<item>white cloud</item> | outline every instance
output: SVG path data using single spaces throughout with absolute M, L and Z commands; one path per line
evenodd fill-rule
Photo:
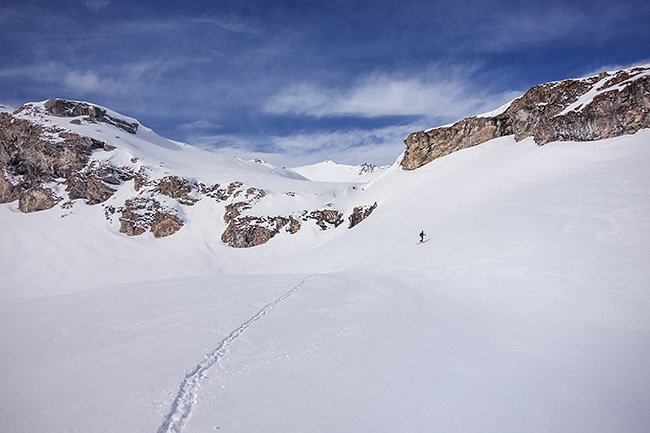
M 289 135 L 272 137 L 272 142 L 277 149 L 284 152 L 301 151 L 310 151 L 323 149 L 338 150 L 346 149 L 351 146 L 386 144 L 389 143 L 400 143 L 405 137 L 405 131 L 410 131 L 412 128 L 408 126 L 404 127 L 399 127 L 392 126 L 388 127 L 367 130 L 365 129 L 357 129 L 345 131 L 341 131 L 306 133 L 300 133 Z
M 213 122 L 206 120 L 203 119 L 185 123 L 178 126 L 177 129 L 188 132 L 193 132 L 205 130 L 210 130 L 219 129 L 220 125 Z
M 70 89 L 83 93 L 110 93 L 120 89 L 121 91 L 124 86 L 111 78 L 101 78 L 98 74 L 93 71 L 80 72 L 78 71 L 71 71 L 66 73 L 63 80 L 63 84 Z
M 495 95 L 472 88 L 467 72 L 461 73 L 454 77 L 451 70 L 446 76 L 429 76 L 395 77 L 385 74 L 374 74 L 359 81 L 346 90 L 329 90 L 317 84 L 299 84 L 283 89 L 268 101 L 264 108 L 265 112 L 273 114 L 301 115 L 319 117 L 354 116 L 372 118 L 386 116 L 412 115 L 430 118 L 459 118 L 495 108 L 504 103 L 509 95 Z
M 271 137 L 272 147 L 279 153 L 293 160 L 303 163 L 311 163 L 329 159 L 342 163 L 351 164 L 358 164 L 364 162 L 382 165 L 391 164 L 401 153 L 404 149 L 403 141 L 408 134 L 418 129 L 416 125 L 404 125 L 402 126 L 393 126 L 371 129 L 357 129 L 342 131 L 302 133 Z
M 110 4 L 110 0 L 84 0 L 84 5 L 89 9 L 94 10 L 92 11 L 98 12 L 103 9 Z
M 36 82 L 40 82 L 60 84 L 69 90 L 82 94 L 90 93 L 111 94 L 118 92 L 122 92 L 128 89 L 132 90 L 137 87 L 134 81 L 136 77 L 127 77 L 130 85 L 125 82 L 116 79 L 112 77 L 104 77 L 93 70 L 80 71 L 76 70 L 70 70 L 66 65 L 56 62 L 46 62 L 37 64 L 13 66 L 11 67 L 0 68 L 0 77 L 27 77 Z
M 57 81 L 57 77 L 61 76 L 62 67 L 60 64 L 53 62 L 46 62 L 44 63 L 3 67 L 0 68 L 0 77 L 27 77 L 33 80 L 52 82 Z
M 301 133 L 290 135 L 272 137 L 272 143 L 277 152 L 294 162 L 294 165 L 317 162 L 328 159 L 341 163 L 354 164 L 365 162 L 382 165 L 391 164 L 404 149 L 403 141 L 407 134 L 416 129 L 409 126 L 396 127 L 392 126 L 369 130 L 359 129 L 344 131 Z
M 234 155 L 247 159 L 260 158 L 279 166 L 291 167 L 314 163 L 329 159 L 341 163 L 355 165 L 365 162 L 380 165 L 392 164 L 404 149 L 403 139 L 411 132 L 416 130 L 415 125 L 407 126 L 378 128 L 371 130 L 357 129 L 345 131 L 302 133 L 268 137 L 247 137 L 239 135 L 210 135 L 190 134 L 184 139 L 192 145 L 230 155 Z

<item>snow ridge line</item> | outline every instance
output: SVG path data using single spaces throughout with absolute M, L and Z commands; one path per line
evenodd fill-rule
M 197 402 L 197 389 L 201 380 L 205 378 L 205 372 L 218 362 L 226 353 L 229 347 L 247 328 L 267 314 L 269 310 L 289 297 L 303 286 L 311 276 L 307 276 L 300 283 L 284 294 L 270 303 L 261 308 L 256 314 L 240 325 L 221 341 L 215 349 L 211 352 L 187 374 L 181 385 L 178 393 L 172 404 L 169 412 L 165 417 L 163 423 L 156 433 L 180 433 L 185 425 L 186 421 L 190 418 L 194 404 Z

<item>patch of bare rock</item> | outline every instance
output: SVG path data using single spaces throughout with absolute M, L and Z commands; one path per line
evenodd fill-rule
M 138 197 L 125 200 L 124 206 L 117 210 L 122 215 L 119 217 L 120 225 L 120 232 L 130 236 L 137 236 L 149 231 L 157 238 L 165 237 L 176 233 L 183 225 L 183 220 L 179 218 L 176 211 L 172 208 L 165 206 L 154 198 Z

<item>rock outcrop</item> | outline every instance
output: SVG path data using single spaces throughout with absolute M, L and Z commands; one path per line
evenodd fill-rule
M 406 150 L 400 166 L 406 170 L 416 169 L 440 157 L 465 148 L 471 147 L 502 136 L 513 135 L 517 142 L 531 136 L 539 146 L 555 141 L 589 141 L 636 133 L 640 129 L 650 127 L 650 67 L 640 67 L 613 73 L 603 73 L 594 77 L 543 84 L 532 88 L 521 97 L 516 99 L 501 113 L 486 117 L 477 116 L 464 119 L 450 126 L 412 133 L 405 140 Z
M 136 197 L 126 200 L 124 206 L 116 210 L 122 215 L 119 217 L 120 225 L 120 232 L 130 236 L 137 236 L 149 231 L 157 238 L 165 237 L 176 233 L 183 225 L 183 221 L 172 208 L 165 206 L 155 199 L 143 197 Z
M 177 176 L 166 176 L 156 182 L 156 186 L 155 188 L 157 192 L 168 197 L 178 200 L 179 203 L 190 206 L 195 204 L 199 199 L 190 196 L 191 192 L 198 190 L 198 186 L 196 182 Z
M 332 209 L 322 209 L 320 210 L 315 210 L 310 212 L 306 211 L 303 212 L 303 219 L 308 220 L 315 220 L 317 225 L 322 229 L 320 230 L 326 230 L 333 227 L 335 228 L 344 222 L 343 217 L 343 213 L 339 211 Z
M 118 186 L 127 181 L 133 179 L 134 175 L 132 171 L 127 167 L 117 167 L 107 162 L 103 162 L 91 161 L 82 169 L 68 177 L 66 181 L 68 195 L 71 200 L 80 199 L 85 199 L 87 204 L 92 205 L 102 203 L 112 197 Z
M 55 206 L 62 198 L 56 195 L 53 189 L 36 186 L 21 193 L 19 199 L 19 208 L 21 211 L 26 213 L 49 209 Z
M 50 189 L 43 186 L 50 183 L 63 184 L 74 198 L 86 198 L 94 203 L 98 203 L 106 199 L 106 189 L 99 184 L 106 181 L 110 183 L 114 176 L 106 173 L 115 169 L 103 167 L 94 175 L 88 166 L 91 153 L 97 149 L 104 149 L 106 143 L 53 127 L 47 127 L 25 120 L 16 118 L 8 113 L 0 113 L 0 168 L 2 172 L 0 178 L 0 202 L 5 203 L 17 200 L 21 201 L 20 209 L 43 210 L 51 207 L 61 199 Z M 41 193 L 51 196 L 49 200 L 36 200 L 41 204 L 35 205 L 34 197 L 42 197 Z M 128 175 L 118 175 L 120 179 L 128 178 Z
M 300 229 L 300 223 L 292 217 L 277 216 L 273 217 L 244 216 L 232 219 L 220 239 L 228 245 L 235 248 L 246 248 L 261 245 L 267 242 L 284 228 L 289 234 L 294 234 Z
M 120 118 L 108 115 L 106 110 L 93 105 L 82 102 L 72 101 L 60 99 L 50 99 L 44 103 L 45 109 L 49 114 L 60 117 L 83 117 L 83 120 L 91 123 L 102 122 L 112 125 L 131 134 L 136 134 L 139 124 L 136 122 L 129 122 Z
M 374 202 L 374 204 L 370 206 L 360 206 L 354 208 L 352 214 L 348 217 L 349 223 L 348 228 L 353 228 L 368 217 L 375 210 L 377 206 L 377 202 Z

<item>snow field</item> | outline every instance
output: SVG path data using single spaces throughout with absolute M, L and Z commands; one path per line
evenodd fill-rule
M 449 155 L 411 173 L 392 167 L 355 191 L 342 184 L 311 183 L 239 167 L 259 187 L 272 178 L 271 194 L 299 188 L 329 197 L 342 207 L 379 202 L 372 216 L 350 231 L 343 227 L 325 232 L 303 229 L 296 235 L 281 234 L 263 246 L 238 251 L 218 242 L 223 223 L 219 207 L 200 203 L 188 210 L 189 224 L 175 235 L 161 240 L 122 237 L 97 214 L 102 209 L 77 203 L 72 210 L 19 215 L 13 205 L 0 205 L 0 218 L 11 229 L 0 232 L 0 242 L 8 247 L 0 262 L 3 279 L 0 308 L 0 385 L 0 429 L 4 432 L 126 431 L 393 432 L 645 432 L 649 424 L 650 390 L 650 172 L 650 131 L 594 143 L 553 143 L 539 148 L 529 139 L 516 144 L 510 136 Z M 421 229 L 427 232 L 428 243 L 416 244 Z

